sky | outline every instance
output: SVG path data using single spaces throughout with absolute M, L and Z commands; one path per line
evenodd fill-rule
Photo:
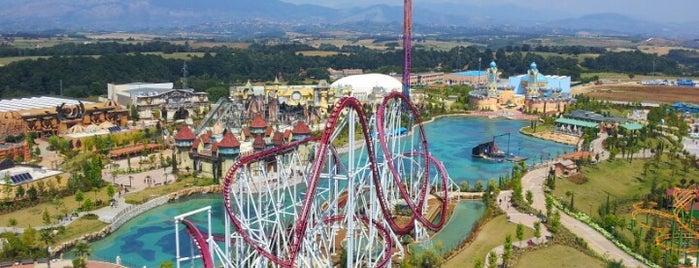
M 562 11 L 574 15 L 582 15 L 600 13 L 616 13 L 635 18 L 659 22 L 680 22 L 699 21 L 699 1 L 695 0 L 528 0 L 524 1 L 518 0 L 414 0 L 413 5 L 420 3 L 434 3 L 441 2 L 462 3 L 472 5 L 518 5 L 523 7 L 557 11 Z M 325 1 L 311 0 L 281 0 L 285 2 L 322 5 L 332 7 L 366 6 L 376 4 L 403 5 L 403 1 L 399 0 L 329 0 Z

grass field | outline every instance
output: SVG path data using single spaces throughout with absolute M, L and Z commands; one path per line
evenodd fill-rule
M 565 193 L 569 191 L 575 193 L 574 204 L 575 209 L 587 213 L 591 211 L 594 216 L 598 207 L 606 203 L 607 193 L 611 200 L 620 199 L 627 199 L 649 193 L 653 178 L 656 178 L 659 187 L 674 187 L 681 178 L 699 178 L 699 170 L 690 168 L 684 171 L 679 161 L 664 157 L 655 167 L 651 166 L 647 175 L 643 176 L 644 164 L 652 159 L 639 159 L 629 163 L 623 160 L 605 161 L 597 165 L 590 166 L 582 169 L 588 181 L 579 185 L 564 179 L 557 179 L 554 195 L 568 202 L 569 198 Z
M 102 230 L 107 224 L 102 222 L 97 219 L 90 219 L 80 218 L 67 226 L 64 233 L 59 233 L 56 238 L 56 244 L 80 237 L 86 234 L 96 232 Z
M 17 222 L 17 227 L 43 226 L 44 225 L 42 217 L 44 210 L 48 211 L 51 216 L 54 223 L 57 222 L 56 216 L 60 216 L 65 214 L 69 214 L 79 208 L 82 203 L 75 200 L 75 197 L 71 195 L 54 201 L 45 202 L 32 207 L 9 213 L 0 215 L 1 220 L 0 222 L 0 226 L 9 226 L 9 220 L 14 218 Z M 87 192 L 83 194 L 85 199 L 90 199 L 94 202 L 96 200 L 101 200 L 108 205 L 109 198 L 106 193 L 106 188 L 102 188 L 99 192 Z
M 505 238 L 507 234 L 511 234 L 513 239 L 516 240 L 515 234 L 516 230 L 516 224 L 508 222 L 505 215 L 501 215 L 491 220 L 484 225 L 473 242 L 446 262 L 442 267 L 449 268 L 454 268 L 473 267 L 476 260 L 480 259 L 484 264 L 486 255 L 493 249 L 498 246 L 504 244 Z M 524 240 L 526 240 L 533 237 L 533 230 L 529 228 L 525 228 L 524 236 Z
M 569 197 L 566 196 L 566 192 L 574 192 L 574 208 L 589 214 L 590 210 L 594 215 L 597 208 L 606 203 L 607 194 L 609 194 L 611 200 L 620 199 L 626 199 L 638 195 L 648 193 L 651 186 L 651 182 L 642 179 L 643 164 L 645 160 L 635 160 L 631 163 L 620 160 L 610 162 L 604 161 L 597 165 L 586 167 L 582 170 L 587 178 L 587 182 L 582 184 L 576 184 L 565 179 L 557 179 L 554 195 L 559 198 L 568 201 Z M 609 174 L 614 174 L 613 179 Z
M 528 268 L 551 267 L 582 267 L 587 268 L 602 267 L 606 267 L 606 264 L 602 261 L 596 258 L 587 255 L 573 248 L 561 245 L 555 245 L 526 253 L 517 263 L 516 268 Z
M 602 100 L 607 100 L 633 102 L 639 101 L 644 102 L 667 103 L 673 103 L 679 101 L 699 102 L 699 88 L 670 86 L 645 86 L 633 83 L 589 86 L 580 89 L 576 89 L 576 92 L 581 93 L 594 98 Z
M 140 204 L 145 202 L 153 198 L 175 192 L 182 189 L 196 185 L 210 185 L 213 181 L 210 179 L 197 179 L 190 177 L 181 179 L 169 184 L 160 186 L 147 188 L 143 190 L 137 192 L 131 193 L 124 195 L 125 201 L 130 204 Z
M 35 60 L 41 58 L 50 58 L 50 56 L 19 56 L 17 57 L 0 57 L 0 67 L 3 66 L 4 66 L 13 62 L 25 60 Z

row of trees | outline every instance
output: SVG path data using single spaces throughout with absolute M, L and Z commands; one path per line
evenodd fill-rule
M 80 45 L 62 45 L 55 49 L 60 51 L 41 50 L 35 53 L 55 55 L 49 58 L 15 62 L 0 68 L 0 98 L 34 95 L 59 94 L 61 83 L 64 95 L 72 97 L 84 97 L 104 94 L 105 83 L 125 83 L 135 81 L 149 81 L 153 82 L 176 81 L 181 77 L 184 59 L 166 59 L 159 55 L 147 55 L 140 52 L 151 50 L 165 50 L 166 43 L 127 45 L 109 43 L 97 45 L 87 52 L 74 52 L 87 47 Z M 289 83 L 300 83 L 309 79 L 328 79 L 327 68 L 357 68 L 383 73 L 402 72 L 403 54 L 401 50 L 391 51 L 373 50 L 358 46 L 339 49 L 353 51 L 324 57 L 316 56 L 304 56 L 302 52 L 315 49 L 305 45 L 284 45 L 270 46 L 254 44 L 247 49 L 220 47 L 208 49 L 202 57 L 192 57 L 187 63 L 192 87 L 202 90 L 225 91 L 229 85 L 245 83 L 248 79 L 255 81 L 270 81 L 280 74 Z M 545 57 L 535 52 L 507 51 L 501 48 L 495 51 L 489 48 L 483 50 L 471 47 L 456 47 L 447 51 L 428 49 L 416 49 L 413 54 L 413 71 L 418 72 L 433 70 L 446 72 L 465 69 L 485 69 L 490 61 L 495 60 L 503 76 L 525 73 L 531 62 L 537 62 L 541 73 L 569 75 L 576 81 L 583 69 L 575 58 L 556 56 Z M 590 70 L 638 73 L 662 72 L 667 73 L 688 72 L 692 69 L 678 69 L 678 61 L 664 57 L 637 52 L 607 52 L 594 59 L 587 59 L 582 66 Z M 88 53 L 105 52 L 102 56 L 72 56 Z M 190 50 L 187 46 L 178 46 L 177 50 Z M 62 55 L 73 52 L 71 56 Z

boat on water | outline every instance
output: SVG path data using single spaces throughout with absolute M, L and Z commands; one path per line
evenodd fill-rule
M 482 143 L 472 148 L 472 156 L 476 158 L 489 159 L 500 159 L 504 158 L 507 154 L 503 151 L 496 145 L 494 141 L 487 141 L 489 142 Z
M 507 133 L 499 135 L 493 136 L 493 140 L 479 144 L 472 148 L 472 157 L 480 159 L 491 160 L 497 162 L 509 161 L 510 162 L 517 162 L 524 161 L 528 158 L 517 156 L 509 152 L 510 133 Z M 495 142 L 496 137 L 504 136 L 507 135 L 508 137 L 507 151 L 502 151 L 499 147 Z

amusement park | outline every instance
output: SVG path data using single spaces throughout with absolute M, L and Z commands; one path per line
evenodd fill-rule
M 459 192 L 458 186 L 451 180 L 443 164 L 430 154 L 428 141 L 417 109 L 410 100 L 410 79 L 412 28 L 412 1 L 406 0 L 404 8 L 405 16 L 403 41 L 404 49 L 403 90 L 386 95 L 374 114 L 365 113 L 362 103 L 353 97 L 341 98 L 336 102 L 324 124 L 321 136 L 295 136 L 291 143 L 240 158 L 224 175 L 222 193 L 225 209 L 225 232 L 222 237 L 212 233 L 212 222 L 209 216 L 207 231 L 203 231 L 186 219 L 194 213 L 211 213 L 211 207 L 175 216 L 176 228 L 182 223 L 199 251 L 197 256 L 182 256 L 178 236 L 175 241 L 177 266 L 193 258 L 201 258 L 205 267 L 331 267 L 340 263 L 344 267 L 390 267 L 394 262 L 399 263 L 408 253 L 406 244 L 429 241 L 431 235 L 443 227 L 449 215 L 448 207 L 453 205 L 451 191 Z M 404 132 L 406 128 L 412 128 L 407 135 L 393 135 L 400 129 Z M 338 140 L 339 135 L 347 137 L 345 145 Z

